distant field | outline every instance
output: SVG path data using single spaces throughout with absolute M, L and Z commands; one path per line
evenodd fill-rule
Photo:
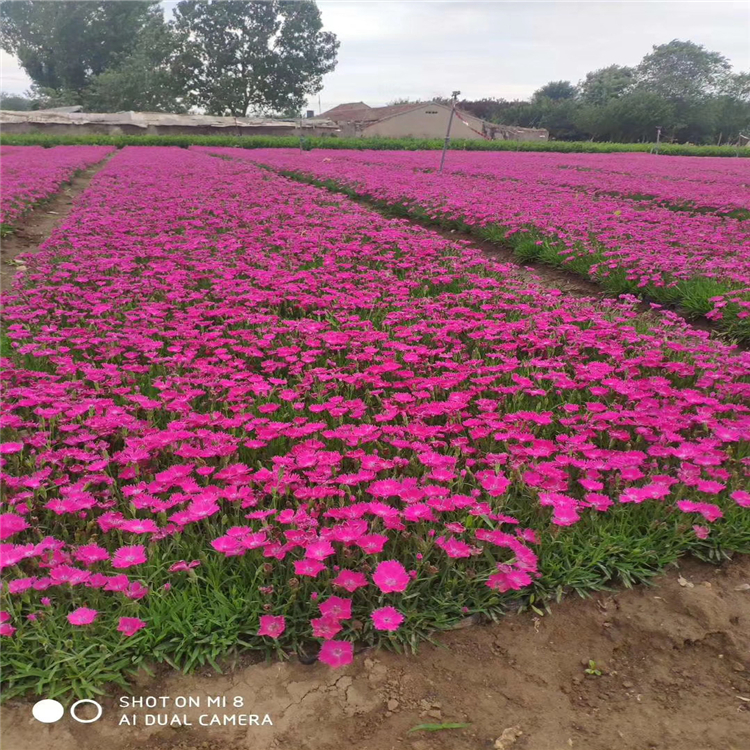
M 676 306 L 690 317 L 705 316 L 738 340 L 750 341 L 750 221 L 750 164 L 740 160 L 674 158 L 642 154 L 604 154 L 452 153 L 443 174 L 437 174 L 438 160 L 433 152 L 301 152 L 289 148 L 247 151 L 207 149 L 213 153 L 249 160 L 293 176 L 374 201 L 391 213 L 408 216 L 449 229 L 463 230 L 482 239 L 511 247 L 519 261 L 541 261 L 591 279 L 611 294 L 632 294 L 657 303 Z

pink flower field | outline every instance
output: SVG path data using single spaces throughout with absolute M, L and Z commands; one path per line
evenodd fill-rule
M 436 173 L 439 157 L 431 152 L 299 151 L 287 149 L 244 150 L 212 148 L 210 152 L 253 161 L 362 196 L 427 222 L 460 229 L 513 248 L 520 261 L 536 260 L 555 265 L 591 279 L 610 292 L 634 294 L 659 303 L 681 307 L 690 316 L 705 316 L 738 340 L 750 341 L 750 222 L 750 165 L 743 159 L 662 157 L 646 154 L 577 155 L 537 153 L 451 153 L 443 176 Z
M 0 152 L 0 159 L 2 175 L 2 195 L 0 199 L 0 224 L 4 228 L 9 228 L 25 213 L 36 204 L 50 197 L 59 190 L 62 184 L 69 181 L 77 171 L 83 170 L 105 158 L 115 148 L 107 146 L 59 146 L 49 149 L 37 146 L 23 147 L 3 146 Z
M 1 556 L 4 581 L 1 626 L 6 696 L 57 691 L 84 696 L 106 683 L 124 683 L 139 665 L 156 659 L 185 669 L 211 664 L 236 649 L 257 649 L 276 656 L 315 656 L 333 669 L 347 665 L 364 644 L 413 649 L 429 633 L 454 626 L 470 615 L 489 617 L 565 594 L 648 579 L 685 552 L 715 560 L 750 549 L 750 354 L 689 326 L 672 311 L 638 312 L 636 298 L 593 300 L 567 296 L 472 248 L 403 219 L 387 218 L 348 197 L 281 176 L 254 161 L 337 181 L 387 201 L 412 201 L 478 222 L 495 221 L 500 206 L 509 231 L 535 221 L 575 242 L 616 206 L 633 218 L 627 230 L 617 217 L 597 231 L 602 244 L 632 232 L 628 255 L 644 263 L 646 245 L 704 231 L 728 254 L 716 259 L 699 242 L 686 268 L 709 270 L 728 285 L 746 273 L 747 253 L 739 243 L 748 231 L 740 220 L 652 207 L 643 213 L 627 198 L 595 198 L 562 181 L 570 170 L 544 166 L 550 195 L 521 189 L 528 165 L 516 154 L 465 157 L 475 173 L 436 175 L 418 171 L 423 155 L 243 152 L 227 160 L 193 148 L 127 147 L 115 155 L 78 198 L 70 214 L 26 264 L 4 301 Z M 673 273 L 677 254 L 657 251 L 649 275 Z M 98 156 L 83 147 L 76 163 Z

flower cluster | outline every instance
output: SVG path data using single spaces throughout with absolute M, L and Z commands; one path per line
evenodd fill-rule
M 47 149 L 39 146 L 25 147 L 1 146 L 0 151 L 0 165 L 3 187 L 0 203 L 0 224 L 11 225 L 35 204 L 50 197 L 59 190 L 62 184 L 70 180 L 76 172 L 84 169 L 104 159 L 115 148 L 106 146 L 60 146 Z
M 225 591 L 247 602 L 248 635 L 260 645 L 318 639 L 320 660 L 336 668 L 350 662 L 356 638 L 393 638 L 438 610 L 433 622 L 496 606 L 532 586 L 544 572 L 539 543 L 629 509 L 703 538 L 716 525 L 747 514 L 747 441 L 750 436 L 750 359 L 664 312 L 643 326 L 632 300 L 599 302 L 564 297 L 469 246 L 399 220 L 388 220 L 346 198 L 281 178 L 252 164 L 179 149 L 130 147 L 118 153 L 94 179 L 67 219 L 32 258 L 4 307 L 5 328 L 13 352 L 3 363 L 2 503 L 0 561 L 7 581 L 1 634 L 20 638 L 60 611 L 76 634 L 116 628 L 132 644 L 149 637 L 152 601 L 182 591 Z
M 542 259 L 587 276 L 608 288 L 644 296 L 661 303 L 684 305 L 689 313 L 707 315 L 739 337 L 750 338 L 750 222 L 725 215 L 733 209 L 750 207 L 749 165 L 729 160 L 650 156 L 646 154 L 576 155 L 499 152 L 492 154 L 452 152 L 449 167 L 443 175 L 435 174 L 435 155 L 428 152 L 317 151 L 301 153 L 288 149 L 244 150 L 211 148 L 206 150 L 262 163 L 322 180 L 332 180 L 350 191 L 392 205 L 399 204 L 414 214 L 438 222 L 458 223 L 480 234 L 490 228 L 500 229 L 504 240 L 513 242 L 532 234 L 521 257 Z M 674 206 L 693 207 L 694 211 L 674 211 Z M 706 201 L 709 212 L 700 211 Z

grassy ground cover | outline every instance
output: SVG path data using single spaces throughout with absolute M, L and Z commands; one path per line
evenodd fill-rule
M 619 196 L 591 196 L 566 184 L 566 171 L 561 169 L 555 185 L 549 169 L 539 181 L 526 161 L 515 155 L 499 156 L 474 173 L 463 170 L 462 159 L 475 164 L 474 156 L 454 155 L 452 171 L 441 175 L 423 169 L 426 156 L 394 153 L 371 156 L 354 152 L 327 156 L 319 152 L 304 155 L 292 150 L 237 151 L 209 149 L 214 153 L 263 163 L 292 176 L 356 196 L 368 198 L 390 211 L 448 228 L 468 232 L 486 240 L 511 246 L 521 261 L 541 261 L 587 277 L 612 294 L 633 294 L 661 304 L 676 306 L 692 317 L 706 316 L 733 339 L 750 342 L 750 226 L 741 220 L 713 214 L 676 212 L 660 205 L 645 205 Z
M 249 164 L 176 148 L 123 149 L 95 176 L 67 219 L 27 264 L 4 308 L 2 472 L 2 675 L 5 699 L 30 692 L 56 699 L 96 694 L 146 662 L 164 661 L 184 669 L 211 663 L 238 649 L 257 649 L 269 655 L 314 654 L 334 668 L 350 662 L 355 647 L 376 642 L 400 650 L 475 613 L 493 618 L 520 604 L 537 606 L 564 593 L 641 582 L 687 551 L 715 561 L 750 549 L 750 358 L 692 329 L 671 313 L 640 317 L 631 302 L 573 300 L 529 281 L 474 249 L 404 222 L 389 220 L 340 195 L 289 181 Z
M 24 134 L 4 133 L 0 135 L 0 143 L 18 146 L 38 145 L 45 146 L 70 145 L 111 145 L 119 148 L 130 145 L 187 147 L 193 145 L 251 148 L 299 148 L 300 138 L 291 136 L 258 136 L 138 135 L 50 135 L 39 132 Z M 656 144 L 646 143 L 629 144 L 611 143 L 555 141 L 494 141 L 453 139 L 450 145 L 451 150 L 474 151 L 506 151 L 584 153 L 651 153 Z M 404 150 L 408 151 L 439 150 L 443 149 L 443 139 L 347 138 L 327 136 L 325 137 L 304 137 L 305 149 Z M 741 158 L 750 157 L 750 148 L 739 148 L 732 146 L 701 146 L 685 144 L 662 144 L 659 148 L 660 154 Z

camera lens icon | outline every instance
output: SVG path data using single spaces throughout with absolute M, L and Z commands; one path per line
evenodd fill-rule
M 99 720 L 102 716 L 103 710 L 102 706 L 97 701 L 89 699 L 81 699 L 72 704 L 69 710 L 71 717 L 79 723 L 86 724 L 93 723 Z M 58 701 L 51 699 L 45 699 L 37 702 L 32 708 L 32 714 L 35 719 L 41 723 L 50 724 L 58 721 L 63 717 L 65 710 L 63 705 Z M 92 718 L 85 718 L 79 717 L 77 712 L 79 708 L 86 705 L 92 705 L 95 709 L 95 716 Z
M 88 699 L 82 699 L 77 701 L 70 707 L 69 711 L 72 718 L 78 722 L 84 724 L 93 723 L 97 721 L 101 718 L 103 711 L 101 704 L 94 700 Z M 80 706 L 89 704 L 95 707 L 96 711 L 96 715 L 92 718 L 87 719 L 81 718 L 77 715 L 76 711 Z

